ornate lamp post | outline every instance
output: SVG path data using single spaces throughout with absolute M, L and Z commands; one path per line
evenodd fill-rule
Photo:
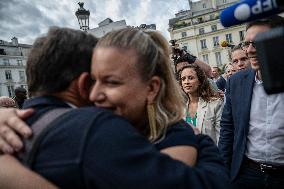
M 78 19 L 79 25 L 80 25 L 80 29 L 81 29 L 86 32 L 88 29 L 89 31 L 89 21 L 90 11 L 85 9 L 83 6 L 84 6 L 84 3 L 82 2 L 80 2 L 78 3 L 80 7 L 78 9 L 75 14 Z

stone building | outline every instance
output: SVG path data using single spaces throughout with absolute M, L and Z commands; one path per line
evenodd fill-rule
M 10 42 L 0 40 L 0 96 L 10 96 L 10 97 L 14 96 L 14 89 L 19 86 L 23 87 L 27 89 L 26 78 L 25 68 L 27 59 L 27 57 L 32 46 L 27 44 L 21 44 L 19 43 L 17 38 L 13 37 Z
M 90 33 L 99 38 L 103 36 L 107 33 L 114 30 L 125 28 L 127 27 L 126 22 L 125 20 L 115 21 L 115 22 L 109 18 L 106 18 L 106 19 L 99 23 L 99 27 L 98 27 L 88 30 L 88 33 Z
M 188 0 L 189 4 L 190 10 L 181 11 L 174 15 L 176 17 L 169 20 L 169 30 L 171 39 L 176 40 L 176 42 L 180 47 L 185 49 L 196 56 L 201 60 L 205 61 L 212 66 L 221 66 L 229 62 L 229 47 L 225 48 L 220 46 L 220 41 L 226 40 L 230 44 L 235 45 L 240 43 L 244 39 L 245 31 L 245 25 L 238 25 L 228 28 L 224 28 L 221 24 L 219 18 L 220 13 L 223 9 L 236 3 L 239 0 L 202 0 L 195 2 Z

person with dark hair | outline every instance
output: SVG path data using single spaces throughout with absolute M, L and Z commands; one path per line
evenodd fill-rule
M 234 46 L 231 50 L 230 54 L 232 65 L 235 66 L 238 71 L 246 69 L 250 67 L 250 61 L 248 57 L 247 56 L 246 52 L 241 48 L 241 44 Z
M 212 75 L 211 67 L 207 64 L 204 62 L 199 60 L 194 56 L 188 53 L 187 53 L 182 56 L 179 57 L 176 62 L 176 76 L 178 81 L 179 79 L 179 73 L 180 71 L 183 67 L 193 63 L 199 66 L 205 73 L 213 90 L 217 92 L 218 90 L 218 88 L 214 81 L 211 79 Z
M 205 134 L 210 136 L 217 145 L 219 139 L 220 125 L 221 114 L 223 106 L 223 101 L 219 97 L 212 89 L 208 80 L 203 70 L 198 66 L 194 64 L 190 64 L 185 66 L 180 70 L 179 75 L 179 80 L 183 90 L 187 97 L 187 101 L 186 114 L 185 120 L 199 131 L 200 133 Z
M 241 48 L 241 44 L 234 46 L 231 50 L 230 55 L 231 63 L 228 65 L 230 69 L 226 69 L 225 72 L 229 73 L 230 76 L 236 72 L 237 71 L 246 70 L 244 69 L 250 68 L 250 62 L 245 51 Z M 221 76 L 217 79 L 216 84 L 220 90 L 225 91 L 225 89 L 227 78 L 223 76 Z
M 17 87 L 14 92 L 15 92 L 15 97 L 12 98 L 14 99 L 16 103 L 16 107 L 20 109 L 22 109 L 22 107 L 24 103 L 24 102 L 27 98 L 27 92 L 25 88 L 21 87 Z
M 215 83 L 220 77 L 221 75 L 221 69 L 217 66 L 213 66 L 212 69 L 212 78 Z
M 90 35 L 83 32 L 67 29 L 51 29 L 47 35 L 37 41 L 27 63 L 29 86 L 35 86 L 30 92 L 33 98 L 29 99 L 25 104 L 25 108 L 34 107 L 35 113 L 26 122 L 30 124 L 37 123 L 42 115 L 57 108 L 69 108 L 70 110 L 51 123 L 51 128 L 38 146 L 38 150 L 31 164 L 33 169 L 52 182 L 62 188 L 210 188 L 227 188 L 227 176 L 226 171 L 218 154 L 218 150 L 209 137 L 200 135 L 195 136 L 190 128 L 181 120 L 183 113 L 179 90 L 171 69 L 165 39 L 159 34 L 151 31 L 145 32 L 132 28 L 127 28 L 112 32 L 101 38 L 93 53 L 91 79 L 89 73 L 92 49 L 96 43 L 96 39 Z M 70 84 L 52 86 L 46 79 L 52 76 L 40 76 L 49 70 L 48 74 L 57 76 L 66 69 L 70 71 L 74 70 L 74 74 L 64 80 Z M 183 164 L 194 156 L 194 153 L 189 153 L 195 145 L 198 150 L 198 160 L 194 167 Z M 32 75 L 32 67 L 42 64 L 47 67 Z M 95 103 L 96 107 L 79 108 L 90 103 L 88 96 L 91 89 L 90 99 Z M 7 132 L 7 127 L 1 126 L 2 134 Z M 177 89 L 177 93 L 170 93 L 172 88 Z M 11 140 L 11 131 L 9 136 L 2 138 Z M 44 64 L 52 64 L 54 68 L 50 68 Z M 71 53 L 78 53 L 76 57 L 72 57 Z M 53 70 L 57 67 L 63 71 Z M 188 154 L 181 157 L 180 154 Z M 1 116 L 5 117 L 0 110 Z
M 281 93 L 269 95 L 264 91 L 261 74 L 259 67 L 259 61 L 256 52 L 257 50 L 254 44 L 254 40 L 256 35 L 262 32 L 269 31 L 275 27 L 284 26 L 284 19 L 279 16 L 273 16 L 265 19 L 254 21 L 247 25 L 245 40 L 241 45 L 242 48 L 247 54 L 251 64 L 251 68 L 239 72 L 230 77 L 227 82 L 226 93 L 226 100 L 222 116 L 220 137 L 218 146 L 221 154 L 230 172 L 231 180 L 235 188 L 275 189 L 284 188 L 284 121 L 283 117 L 284 103 L 284 93 Z

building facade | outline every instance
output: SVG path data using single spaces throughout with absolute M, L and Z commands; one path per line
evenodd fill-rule
M 18 39 L 14 36 L 11 41 L 11 42 L 0 40 L 0 96 L 6 96 L 13 97 L 14 95 L 14 89 L 20 86 L 26 88 L 27 90 L 26 75 L 25 68 L 28 55 L 32 46 L 31 45 L 23 44 L 18 43 Z
M 110 19 L 111 18 L 106 18 L 106 19 L 99 23 L 99 27 L 98 27 L 88 30 L 88 33 L 90 33 L 94 35 L 95 37 L 99 38 L 103 36 L 107 33 L 114 30 L 125 28 L 127 27 L 126 22 L 125 20 L 115 21 L 115 22 Z
M 188 0 L 190 9 L 191 10 L 181 11 L 174 16 L 176 17 L 169 20 L 169 30 L 171 39 L 175 40 L 179 47 L 186 49 L 190 53 L 196 56 L 201 60 L 208 63 L 212 66 L 219 66 L 219 67 L 230 62 L 229 54 L 230 48 L 228 47 L 225 48 L 220 46 L 220 42 L 226 40 L 229 44 L 236 45 L 244 40 L 245 30 L 245 25 L 238 25 L 228 28 L 224 28 L 221 24 L 219 18 L 220 12 L 225 8 L 239 1 L 237 0 L 202 0 L 195 2 Z
M 144 24 L 140 24 L 142 25 L 135 27 L 141 30 L 156 30 L 156 24 L 148 24 L 150 25 Z

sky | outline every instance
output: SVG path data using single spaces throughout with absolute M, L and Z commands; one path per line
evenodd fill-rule
M 45 34 L 50 26 L 68 27 L 70 28 L 79 29 L 79 25 L 75 13 L 79 6 L 78 4 L 79 0 L 0 0 L 0 40 L 10 41 L 14 36 L 18 38 L 19 43 L 32 44 L 35 39 L 41 35 Z M 111 19 L 114 21 L 125 20 L 127 25 L 134 26 L 138 26 L 141 24 L 156 24 L 157 30 L 161 31 L 165 37 L 169 40 L 168 23 L 170 18 L 174 18 L 176 13 L 180 10 L 185 10 L 189 9 L 188 0 L 82 0 L 79 2 L 84 2 L 84 8 L 90 11 L 90 28 L 98 27 L 98 23 L 107 18 Z

